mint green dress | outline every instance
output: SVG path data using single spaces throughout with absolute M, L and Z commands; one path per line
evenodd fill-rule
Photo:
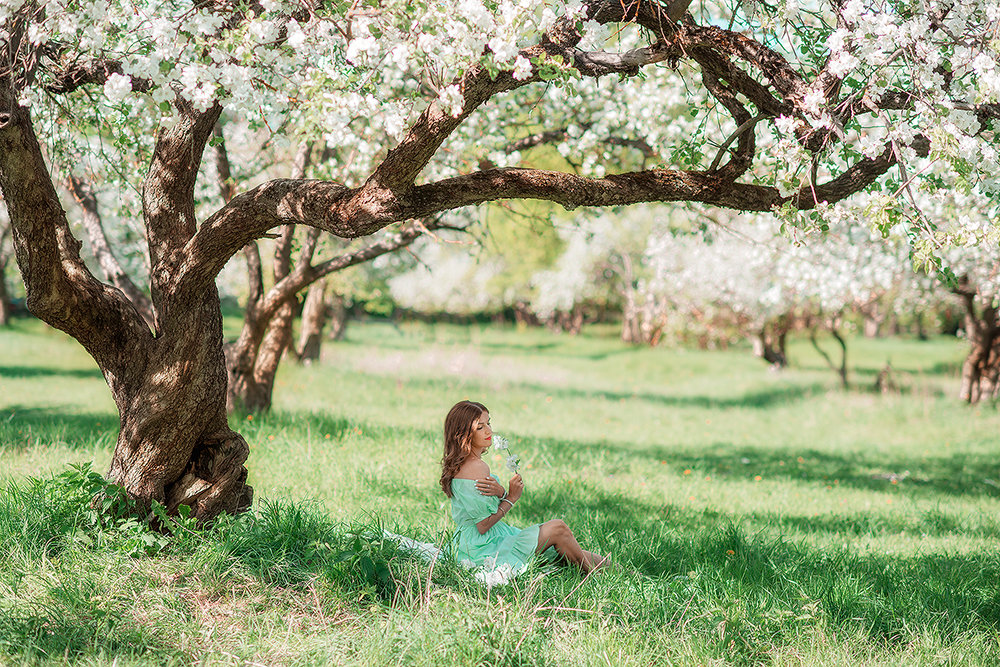
M 534 555 L 537 548 L 540 524 L 532 525 L 524 529 L 517 529 L 499 520 L 484 534 L 480 534 L 476 524 L 497 512 L 500 500 L 496 497 L 480 495 L 475 486 L 475 480 L 465 479 L 453 479 L 451 483 L 452 497 L 452 515 L 457 527 L 451 543 L 452 552 L 458 562 L 478 566 L 486 566 L 490 569 L 504 565 L 509 566 L 515 572 L 523 571 Z M 546 552 L 555 551 L 550 547 Z

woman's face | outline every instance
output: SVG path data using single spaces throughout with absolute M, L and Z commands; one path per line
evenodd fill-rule
M 490 424 L 490 417 L 488 412 L 483 412 L 480 417 L 473 422 L 472 426 L 471 449 L 474 454 L 481 455 L 484 451 L 490 447 L 493 433 Z

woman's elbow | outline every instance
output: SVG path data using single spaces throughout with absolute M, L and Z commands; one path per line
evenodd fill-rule
M 486 526 L 482 524 L 477 524 L 477 529 L 480 534 L 483 535 L 490 529 Z

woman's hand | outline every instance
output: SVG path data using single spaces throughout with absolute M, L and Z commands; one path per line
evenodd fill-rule
M 491 496 L 502 497 L 505 492 L 504 487 L 492 477 L 486 477 L 488 478 L 476 480 L 476 488 L 482 496 Z
M 522 479 L 520 474 L 515 474 L 510 480 L 509 484 L 508 499 L 512 502 L 516 502 L 521 497 L 524 487 Z

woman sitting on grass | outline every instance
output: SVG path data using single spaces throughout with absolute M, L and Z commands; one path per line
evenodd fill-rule
M 520 530 L 501 521 L 521 497 L 524 488 L 521 476 L 516 474 L 510 479 L 509 490 L 505 490 L 481 456 L 491 445 L 493 435 L 487 408 L 478 402 L 462 401 L 452 407 L 445 420 L 444 431 L 445 442 L 440 483 L 444 492 L 452 501 L 452 516 L 458 526 L 451 546 L 458 561 L 470 561 L 477 566 L 484 565 L 490 558 L 495 567 L 508 566 L 515 572 L 522 570 L 534 554 L 552 548 L 564 559 L 580 568 L 585 574 L 606 564 L 607 559 L 582 549 L 564 521 L 555 519 Z M 558 557 L 550 551 L 547 556 L 554 558 Z

